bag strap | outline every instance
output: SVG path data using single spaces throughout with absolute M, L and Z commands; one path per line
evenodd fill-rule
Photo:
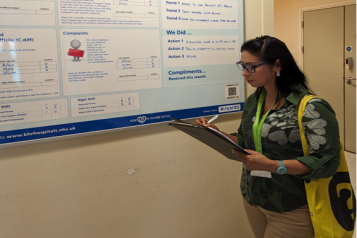
M 304 155 L 305 156 L 309 155 L 309 148 L 307 140 L 303 130 L 302 121 L 303 115 L 305 111 L 306 105 L 309 100 L 313 98 L 319 98 L 318 96 L 310 95 L 305 95 L 301 100 L 299 104 L 298 111 L 298 121 L 300 133 L 301 140 L 303 149 Z M 340 148 L 342 151 L 343 147 L 342 140 L 340 138 Z
M 311 95 L 305 95 L 301 100 L 299 104 L 298 111 L 298 122 L 299 126 L 300 134 L 303 150 L 305 156 L 309 155 L 309 148 L 307 140 L 303 130 L 302 121 L 303 115 L 308 101 L 313 98 L 317 98 L 317 96 Z

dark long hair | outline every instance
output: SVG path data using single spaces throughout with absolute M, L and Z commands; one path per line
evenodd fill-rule
M 291 93 L 297 93 L 301 92 L 298 87 L 302 87 L 313 93 L 307 85 L 307 80 L 303 72 L 299 68 L 296 63 L 291 53 L 287 47 L 283 42 L 276 38 L 265 35 L 248 41 L 243 44 L 241 48 L 241 52 L 246 51 L 251 54 L 257 57 L 264 62 L 271 62 L 271 68 L 279 58 L 282 70 L 280 71 L 281 75 L 276 78 L 276 84 L 278 92 L 278 96 L 287 97 Z M 261 92 L 263 87 L 257 89 L 255 93 L 258 98 Z

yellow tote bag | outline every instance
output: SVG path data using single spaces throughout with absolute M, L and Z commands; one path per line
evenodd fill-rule
M 340 164 L 336 174 L 328 178 L 313 179 L 309 182 L 305 181 L 305 185 L 309 209 L 310 212 L 316 238 L 352 238 L 355 225 L 356 207 L 356 202 L 354 193 L 351 185 L 349 173 L 343 149 L 342 142 L 340 141 L 341 150 L 340 151 Z M 298 110 L 298 119 L 300 132 L 304 155 L 309 155 L 309 147 L 302 126 L 302 118 L 305 110 L 306 104 L 309 100 L 317 96 L 307 95 L 300 102 Z

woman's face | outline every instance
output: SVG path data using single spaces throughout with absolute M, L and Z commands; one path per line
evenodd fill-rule
M 242 74 L 246 81 L 253 87 L 263 87 L 269 85 L 275 85 L 276 75 L 277 70 L 275 69 L 276 67 L 271 68 L 271 66 L 267 64 L 265 65 L 259 66 L 255 69 L 255 73 L 251 73 L 246 69 L 244 69 Z M 257 57 L 253 55 L 246 51 L 243 51 L 241 55 L 241 60 L 242 64 L 247 65 L 257 65 L 265 62 L 260 61 Z

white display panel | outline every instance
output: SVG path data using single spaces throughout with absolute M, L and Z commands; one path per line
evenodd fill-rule
M 58 1 L 59 15 L 59 21 L 61 26 L 116 26 L 139 27 L 159 27 L 159 17 L 158 4 L 159 0 L 100 0 L 91 1 L 69 0 Z
M 88 116 L 102 114 L 130 111 L 139 110 L 140 108 L 139 93 L 130 93 L 126 94 L 122 94 L 95 96 L 76 98 L 71 98 L 72 117 Z
M 121 30 L 119 35 L 116 29 L 99 30 L 95 29 L 81 30 L 77 29 L 75 30 L 61 30 L 62 60 L 62 70 L 64 95 L 74 95 L 134 90 L 156 88 L 161 87 L 161 66 L 159 30 Z M 82 43 L 80 48 L 84 50 L 84 55 L 79 62 L 73 61 L 73 56 L 68 56 L 67 51 L 71 48 L 70 42 L 75 39 Z M 81 33 L 81 35 L 74 35 L 77 33 Z
M 30 102 L 2 104 L 0 110 L 0 125 L 6 125 L 29 122 L 50 120 L 66 118 L 68 117 L 67 99 L 59 99 L 57 100 L 47 100 Z
M 226 0 L 219 1 L 215 0 L 207 0 L 203 1 L 193 0 L 188 0 L 184 1 L 162 1 L 162 23 L 164 29 L 176 28 L 177 29 L 237 29 L 238 17 L 239 19 L 238 10 L 239 5 L 238 1 Z
M 10 25 L 17 26 L 15 25 L 36 26 L 54 26 L 56 17 L 55 14 L 54 4 L 54 0 L 0 0 L 0 19 L 1 25 Z
M 59 96 L 60 89 L 58 71 L 58 60 L 56 38 L 56 31 L 53 29 L 12 29 L 0 28 L 0 34 L 3 37 L 0 58 L 0 101 L 28 99 L 43 97 L 52 97 Z
M 244 104 L 244 80 L 235 64 L 240 59 L 240 47 L 244 39 L 243 18 L 243 0 L 194 0 L 176 1 L 142 0 L 0 0 L 0 147 L 45 139 L 53 139 L 65 136 L 128 128 L 170 121 L 170 118 L 189 118 L 242 111 Z

